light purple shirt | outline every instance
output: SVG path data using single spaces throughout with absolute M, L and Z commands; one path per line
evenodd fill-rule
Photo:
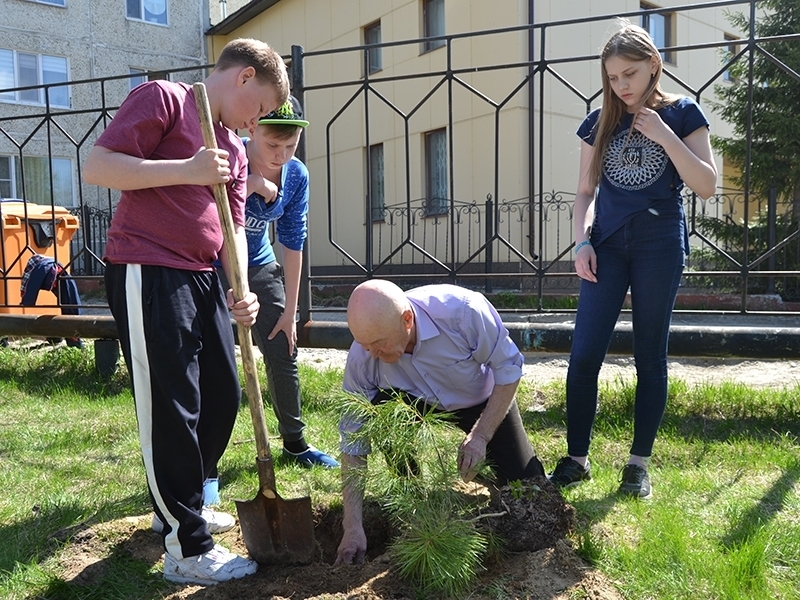
M 386 363 L 374 358 L 356 341 L 351 345 L 346 364 L 343 385 L 345 391 L 374 398 L 379 389 L 393 388 L 402 390 L 442 410 L 453 411 L 478 405 L 488 399 L 495 385 L 513 384 L 522 377 L 523 357 L 512 340 L 498 313 L 483 295 L 457 286 L 444 284 L 419 287 L 406 292 L 415 316 L 416 344 L 411 354 L 405 354 L 395 363 Z M 350 455 L 368 454 L 369 448 L 350 439 L 348 434 L 358 430 L 361 424 L 344 416 L 340 422 L 341 450 Z

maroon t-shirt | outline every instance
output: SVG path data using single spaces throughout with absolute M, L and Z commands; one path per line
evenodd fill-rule
M 210 271 L 222 246 L 223 238 L 212 187 L 193 185 L 175 185 L 123 191 L 109 229 L 105 257 L 113 263 L 154 265 L 196 271 Z M 159 80 L 145 83 L 133 89 L 96 143 L 110 150 L 152 160 L 191 158 L 204 144 L 193 92 L 190 85 Z M 214 124 L 218 147 L 229 152 L 232 180 L 226 185 L 234 224 L 243 225 L 246 191 L 247 161 L 244 147 L 238 135 L 219 124 Z

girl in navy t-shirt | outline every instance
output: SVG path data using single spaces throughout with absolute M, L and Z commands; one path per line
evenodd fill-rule
M 569 487 L 591 478 L 588 455 L 597 404 L 598 376 L 626 295 L 630 289 L 637 383 L 634 413 L 634 430 L 629 460 L 622 470 L 620 493 L 641 498 L 650 498 L 649 459 L 667 401 L 667 346 L 672 311 L 689 245 L 680 193 L 685 184 L 704 199 L 715 192 L 717 173 L 710 146 L 708 123 L 699 106 L 691 98 L 665 93 L 659 85 L 663 65 L 660 54 L 646 30 L 626 22 L 608 41 L 601 54 L 603 106 L 588 115 L 577 131 L 581 139 L 580 174 L 574 209 L 576 273 L 582 279 L 567 381 L 567 455 L 559 461 L 549 479 L 559 487 Z

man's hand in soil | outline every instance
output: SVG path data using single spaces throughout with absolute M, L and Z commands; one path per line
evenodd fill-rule
M 334 565 L 345 564 L 362 564 L 364 560 L 367 545 L 365 533 L 363 527 L 355 527 L 344 531 L 343 537 L 337 552 L 337 558 Z
M 486 439 L 478 435 L 474 435 L 474 432 L 470 432 L 465 439 L 459 449 L 457 457 L 457 466 L 463 481 L 468 483 L 473 480 L 478 473 L 480 465 L 485 461 L 487 443 Z

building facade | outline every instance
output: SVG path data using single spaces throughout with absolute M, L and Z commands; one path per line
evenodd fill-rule
M 568 260 L 572 237 L 571 206 L 578 171 L 579 141 L 574 132 L 587 112 L 600 104 L 601 84 L 597 54 L 621 15 L 646 27 L 665 54 L 664 88 L 699 99 L 715 133 L 723 136 L 729 129 L 711 110 L 715 85 L 726 85 L 725 60 L 736 47 L 737 34 L 725 17 L 725 7 L 686 10 L 699 1 L 660 0 L 659 5 L 631 0 L 584 1 L 478 0 L 254 0 L 210 28 L 209 56 L 212 61 L 227 41 L 236 37 L 262 38 L 287 57 L 301 47 L 302 94 L 310 124 L 306 132 L 306 160 L 311 174 L 310 247 L 312 265 L 379 273 L 381 266 L 412 264 L 416 270 L 474 263 L 478 271 L 486 254 L 521 271 L 542 262 Z M 721 190 L 727 167 L 718 156 Z
M 195 67 L 207 64 L 204 30 L 208 27 L 209 8 L 206 0 L 127 0 L 123 2 L 100 2 L 93 0 L 0 0 L 0 129 L 0 198 L 20 198 L 38 204 L 54 204 L 72 208 L 83 204 L 102 205 L 108 202 L 107 191 L 81 187 L 78 168 L 108 119 L 133 86 L 168 70 Z M 180 76 L 195 81 L 201 73 L 196 69 Z M 85 82 L 106 77 L 117 79 L 101 82 Z

